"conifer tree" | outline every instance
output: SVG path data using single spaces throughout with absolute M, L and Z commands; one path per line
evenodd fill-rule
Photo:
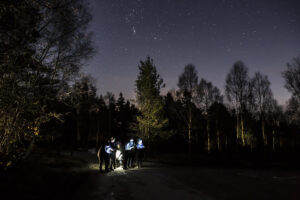
M 157 72 L 156 68 L 153 63 L 153 60 L 147 57 L 145 61 L 140 61 L 139 70 L 139 74 L 136 83 L 137 102 L 141 115 L 137 117 L 138 125 L 140 132 L 141 137 L 146 138 L 148 145 L 149 150 L 150 141 L 154 138 L 154 136 L 160 133 L 160 129 L 167 123 L 167 119 L 163 118 L 163 105 L 162 98 L 160 95 L 160 89 L 164 87 L 163 80 Z

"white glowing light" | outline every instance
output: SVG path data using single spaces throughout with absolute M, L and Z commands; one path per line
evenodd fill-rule
M 136 30 L 134 26 L 133 25 L 132 30 L 133 35 L 136 35 Z
M 123 171 L 123 167 L 121 166 L 120 166 L 116 168 L 115 171 Z
M 116 150 L 116 157 L 119 161 L 120 160 L 122 159 L 122 155 L 120 150 Z

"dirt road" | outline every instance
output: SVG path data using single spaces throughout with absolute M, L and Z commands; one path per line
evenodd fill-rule
M 87 178 L 87 182 L 82 185 L 81 189 L 74 194 L 74 199 L 104 199 L 106 200 L 141 199 L 145 200 L 152 199 L 158 200 L 163 199 L 181 200 L 186 199 L 190 200 L 195 199 L 203 200 L 208 199 L 277 199 L 299 199 L 300 195 L 300 171 L 285 171 L 256 170 L 234 169 L 201 168 L 197 167 L 181 167 L 167 166 L 150 163 L 145 163 L 145 167 L 141 169 L 132 169 L 128 170 L 118 169 L 112 172 L 101 174 L 96 172 L 92 174 Z
M 126 170 L 119 168 L 112 172 L 101 174 L 94 174 L 93 177 L 89 177 L 90 182 L 83 187 L 76 197 L 76 199 L 99 199 L 99 197 L 106 200 L 131 199 L 141 199 L 145 200 L 156 199 L 154 200 L 163 199 L 171 199 L 175 200 L 190 199 L 212 199 L 197 190 L 187 186 L 175 178 L 164 172 L 170 170 L 164 166 L 152 163 L 146 163 L 142 169 L 137 168 Z
M 192 199 L 203 200 L 209 199 L 224 200 L 277 200 L 281 199 L 286 200 L 300 200 L 300 170 L 293 170 L 283 169 L 279 170 L 246 168 L 223 167 L 216 165 L 212 167 L 201 165 L 197 167 L 168 165 L 146 162 L 143 168 L 126 170 L 120 169 L 107 173 L 99 173 L 97 163 L 96 156 L 85 152 L 77 152 L 75 156 L 64 155 L 60 156 L 55 155 L 46 157 L 40 157 L 33 159 L 32 164 L 28 164 L 0 175 L 0 191 L 2 199 L 24 199 L 37 200 L 41 199 L 46 200 L 70 199 L 83 200 L 95 199 L 100 200 L 132 200 L 153 200 L 168 199 L 175 200 Z

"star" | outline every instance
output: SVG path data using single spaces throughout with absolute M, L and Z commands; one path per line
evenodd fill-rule
M 136 30 L 134 25 L 132 28 L 132 34 L 135 35 L 136 35 L 137 31 L 136 33 Z
M 258 70 L 258 66 L 263 66 L 261 70 L 270 71 L 276 68 L 278 72 L 284 70 L 285 64 L 299 52 L 299 15 L 298 11 L 299 5 L 296 0 L 278 0 L 271 5 L 265 1 L 237 0 L 202 1 L 182 1 L 168 0 L 164 1 L 126 0 L 103 0 L 99 1 L 93 0 L 92 8 L 94 17 L 90 28 L 95 33 L 93 38 L 95 46 L 99 47 L 99 52 L 93 60 L 91 66 L 99 67 L 99 75 L 102 67 L 109 66 L 127 81 L 122 87 L 127 93 L 132 90 L 136 76 L 136 64 L 147 55 L 153 58 L 158 67 L 166 66 L 170 68 L 170 73 L 161 74 L 171 82 L 165 82 L 172 87 L 176 87 L 178 76 L 185 64 L 190 62 L 201 67 L 201 71 L 207 75 L 207 79 L 218 84 L 223 89 L 224 80 L 214 79 L 216 73 L 224 75 L 236 60 L 243 60 L 246 64 L 251 61 L 255 62 L 255 67 L 252 71 Z M 113 90 L 118 93 L 120 89 L 110 84 L 110 76 L 105 77 L 107 90 Z M 286 90 L 277 82 L 282 78 L 279 72 L 272 80 L 282 90 Z M 214 65 L 225 66 L 214 73 L 209 67 Z M 128 70 L 119 70 L 120 64 L 123 60 Z M 172 70 L 175 64 L 179 65 L 181 69 Z M 264 51 L 269 56 L 263 56 Z M 115 59 L 116 54 L 121 57 Z M 282 49 L 286 50 L 283 54 Z

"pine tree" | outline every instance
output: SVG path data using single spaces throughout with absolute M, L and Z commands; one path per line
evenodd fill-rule
M 167 120 L 163 116 L 163 105 L 162 98 L 160 95 L 160 89 L 164 87 L 163 80 L 157 72 L 152 60 L 148 56 L 145 61 L 141 61 L 139 67 L 139 73 L 138 78 L 136 81 L 136 85 L 137 101 L 141 115 L 137 117 L 138 125 L 140 132 L 141 137 L 146 138 L 148 143 L 148 150 L 149 148 L 150 142 L 154 137 L 156 135 L 160 133 L 160 129 L 167 124 Z

